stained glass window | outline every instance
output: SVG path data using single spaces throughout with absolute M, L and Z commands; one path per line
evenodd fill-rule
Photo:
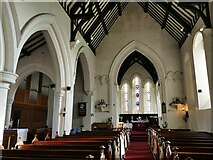
M 140 109 L 140 89 L 139 91 L 140 87 L 139 82 L 139 78 L 137 77 L 134 78 L 135 84 L 135 97 L 136 103 L 136 107 L 139 112 Z

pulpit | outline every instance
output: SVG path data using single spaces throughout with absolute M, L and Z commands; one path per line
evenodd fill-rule
M 24 143 L 25 142 L 27 141 L 27 137 L 28 129 L 7 129 L 5 130 L 4 131 L 3 144 L 4 148 L 10 149 L 15 146 L 15 143 L 16 145 L 18 139 L 19 139 L 20 136 Z

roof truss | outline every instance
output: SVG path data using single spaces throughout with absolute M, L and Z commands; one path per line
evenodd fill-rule
M 104 1 L 97 2 L 86 0 L 83 2 L 78 2 L 78 0 L 60 0 L 60 4 L 64 9 L 71 19 L 71 41 L 75 41 L 75 37 L 78 31 L 80 32 L 90 47 L 94 52 L 105 36 L 108 35 L 110 29 L 118 17 L 122 15 L 122 12 L 128 3 L 124 0 L 122 0 L 119 2 L 114 2 Z M 143 8 L 145 12 L 149 14 L 160 24 L 161 28 L 166 30 L 179 44 L 180 48 L 184 42 L 196 23 L 199 18 L 201 17 L 206 27 L 209 28 L 211 27 L 208 3 L 206 2 L 188 3 L 166 2 L 146 2 L 146 0 L 137 0 L 138 4 Z

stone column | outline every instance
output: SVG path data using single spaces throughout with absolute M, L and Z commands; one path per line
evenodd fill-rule
M 54 98 L 55 96 L 54 101 L 54 106 L 53 115 L 52 130 L 52 135 L 53 139 L 55 137 L 56 131 L 60 134 L 58 135 L 63 135 L 63 131 L 61 129 L 61 119 L 62 115 L 61 112 L 61 108 L 64 108 L 62 107 L 63 105 L 63 101 L 64 93 L 63 91 L 59 91 L 55 93 Z
M 53 114 L 54 102 L 54 89 L 52 88 L 49 89 L 48 100 L 48 106 L 47 119 L 47 123 L 46 123 L 48 127 L 52 127 Z
M 16 80 L 18 76 L 16 74 L 8 72 L 2 71 L 0 73 L 0 123 L 1 121 L 0 126 L 0 145 L 2 145 L 3 141 L 3 136 L 5 125 L 4 127 L 5 123 L 6 112 L 7 100 L 7 96 L 10 84 L 15 83 L 15 79 Z
M 8 128 L 9 128 L 10 121 L 11 119 L 11 115 L 12 105 L 14 101 L 14 99 L 7 99 L 6 113 L 5 122 L 5 127 Z
M 66 131 L 66 134 L 69 134 L 71 129 L 72 129 L 73 112 L 73 94 L 74 96 L 73 91 L 73 87 L 72 85 L 71 90 L 67 91 L 66 94 L 66 109 L 64 114 L 65 114 L 63 121 L 64 121 L 63 124 L 64 122 L 63 126 L 63 130 Z

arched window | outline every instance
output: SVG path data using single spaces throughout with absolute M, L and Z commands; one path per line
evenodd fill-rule
M 211 108 L 210 97 L 209 84 L 208 77 L 206 60 L 205 53 L 203 38 L 203 36 L 201 32 L 197 32 L 194 38 L 193 47 L 193 57 L 195 73 L 196 84 L 197 94 L 199 109 L 207 109 Z
M 156 97 L 155 90 L 152 83 L 149 81 L 147 81 L 144 86 L 144 113 L 154 113 L 152 114 L 157 113 L 156 104 Z
M 145 84 L 144 90 L 145 88 L 144 92 L 145 90 L 145 95 L 144 93 L 145 97 L 145 107 L 147 107 L 147 110 L 150 111 L 151 111 L 151 85 L 149 81 Z
M 129 111 L 129 85 L 126 83 L 125 82 L 122 86 L 121 91 L 121 113 L 128 113 Z
M 160 97 L 158 94 L 159 97 L 156 97 L 156 88 L 155 90 L 156 85 L 150 80 L 146 81 L 147 82 L 143 85 L 142 86 L 142 81 L 140 77 L 138 75 L 134 75 L 134 78 L 132 79 L 131 88 L 129 84 L 130 83 L 128 83 L 124 81 L 121 86 L 121 93 L 120 91 L 121 99 L 121 108 L 120 113 L 125 114 L 129 113 L 130 114 L 139 114 L 137 113 L 144 114 L 157 114 L 159 110 L 158 111 L 157 106 L 161 107 L 161 103 L 159 102 L 159 105 L 157 105 L 157 98 L 159 98 L 158 100 L 160 101 Z
M 132 84 L 132 100 L 133 98 L 132 102 L 132 105 L 133 113 L 139 113 L 141 109 L 141 97 L 140 99 L 141 95 L 141 88 L 140 90 L 141 86 L 141 79 L 137 76 L 136 75 L 133 79 Z

